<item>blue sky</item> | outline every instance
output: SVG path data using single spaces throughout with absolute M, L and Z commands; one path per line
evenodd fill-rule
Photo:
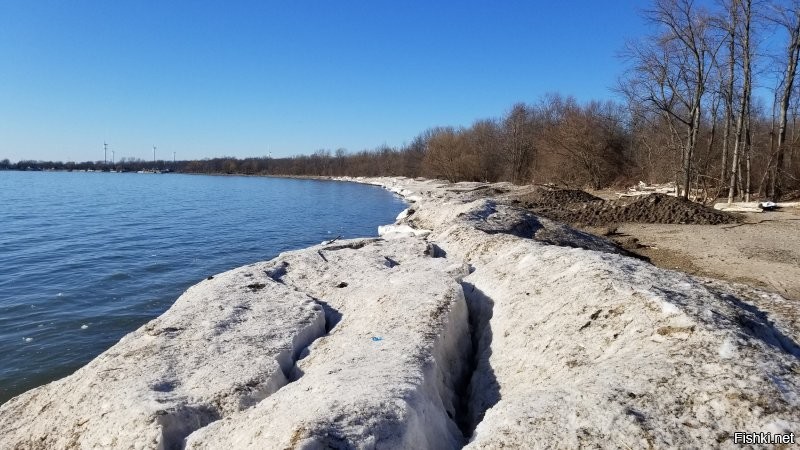
M 319 1 L 52 1 L 0 0 L 0 159 L 102 160 L 104 139 L 119 157 L 151 158 L 154 143 L 163 158 L 189 159 L 222 156 L 285 156 L 341 147 L 354 151 L 383 145 L 401 145 L 429 126 L 470 125 L 475 119 L 501 116 L 515 101 L 533 102 L 548 91 L 574 95 L 580 100 L 609 98 L 622 64 L 616 55 L 627 39 L 643 35 L 647 30 L 637 11 L 647 3 L 641 0 L 589 1 L 477 1 L 439 2 L 374 0 L 345 2 Z

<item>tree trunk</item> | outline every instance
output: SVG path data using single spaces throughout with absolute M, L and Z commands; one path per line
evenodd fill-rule
M 745 138 L 745 153 L 746 157 L 745 172 L 745 201 L 748 202 L 750 201 L 751 189 L 751 154 L 752 146 L 750 126 L 750 113 L 748 112 L 747 124 Z
M 692 123 L 690 127 L 684 163 L 684 172 L 683 187 L 684 191 L 682 195 L 683 199 L 688 199 L 691 185 L 691 181 L 692 163 L 697 140 L 698 132 L 700 123 L 700 100 L 702 96 L 702 86 L 699 81 L 695 96 L 696 99 L 692 114 Z
M 775 163 L 772 197 L 776 202 L 782 195 L 784 173 L 784 146 L 786 138 L 786 130 L 789 104 L 793 88 L 794 80 L 796 74 L 798 58 L 800 55 L 800 7 L 793 12 L 794 22 L 793 26 L 787 26 L 789 33 L 789 42 L 787 53 L 788 58 L 783 89 L 779 106 L 780 110 L 779 117 L 777 144 Z
M 742 9 L 743 29 L 742 38 L 743 74 L 743 81 L 741 97 L 736 126 L 736 131 L 734 147 L 734 163 L 732 167 L 731 182 L 728 195 L 728 204 L 732 203 L 734 195 L 734 191 L 736 183 L 736 172 L 740 171 L 739 162 L 740 154 L 744 149 L 740 148 L 745 144 L 744 130 L 745 124 L 745 115 L 748 114 L 751 89 L 751 61 L 750 40 L 751 6 L 752 0 L 742 0 Z M 738 178 L 741 184 L 741 173 Z
M 728 84 L 724 93 L 726 117 L 724 130 L 721 169 L 720 185 L 723 186 L 727 178 L 727 169 L 728 153 L 730 138 L 730 130 L 732 123 L 734 111 L 733 110 L 733 95 L 735 76 L 735 44 L 736 30 L 738 14 L 733 10 L 731 13 L 731 23 L 728 31 L 729 39 L 728 47 L 729 53 L 728 63 L 729 75 Z
M 715 142 L 716 134 L 716 128 L 718 112 L 718 99 L 713 105 L 711 115 L 711 127 L 709 139 L 706 154 L 709 159 Z M 707 169 L 707 164 L 705 164 L 704 168 L 705 173 L 709 173 L 705 169 Z

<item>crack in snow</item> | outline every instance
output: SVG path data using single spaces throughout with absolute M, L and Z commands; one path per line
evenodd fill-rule
M 469 326 L 472 351 L 467 362 L 467 374 L 460 387 L 458 394 L 460 402 L 454 419 L 462 432 L 467 442 L 471 440 L 477 426 L 482 421 L 486 411 L 499 401 L 500 397 L 499 388 L 494 372 L 490 362 L 492 337 L 492 331 L 490 321 L 493 314 L 494 301 L 472 284 L 464 281 L 461 282 L 469 313 Z
M 297 334 L 292 341 L 292 346 L 278 354 L 275 359 L 279 368 L 268 380 L 255 386 L 247 386 L 253 388 L 250 395 L 242 401 L 242 410 L 251 408 L 284 387 L 298 380 L 303 374 L 296 364 L 308 354 L 308 348 L 318 339 L 327 335 L 341 319 L 343 315 L 323 301 L 312 297 L 315 303 L 314 308 L 321 312 L 311 323 Z M 221 412 L 217 408 L 207 405 L 199 406 L 185 406 L 173 412 L 166 413 L 157 419 L 158 424 L 162 426 L 162 438 L 156 449 L 160 450 L 184 450 L 187 439 L 191 434 L 222 418 Z M 278 268 L 284 270 L 288 264 L 283 264 Z

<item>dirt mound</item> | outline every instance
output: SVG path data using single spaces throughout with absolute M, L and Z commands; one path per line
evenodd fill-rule
M 567 206 L 578 203 L 585 203 L 590 202 L 601 201 L 603 200 L 582 190 L 566 189 L 556 189 L 540 188 L 524 196 L 521 200 L 527 203 L 543 206 L 555 207 L 558 206 Z
M 678 224 L 682 223 L 691 224 L 701 224 L 712 225 L 739 222 L 738 218 L 730 214 L 707 207 L 701 204 L 663 194 L 652 194 L 636 201 L 624 207 L 618 221 L 648 223 Z
M 695 224 L 712 225 L 740 222 L 739 216 L 712 209 L 703 205 L 663 194 L 652 194 L 628 203 L 624 201 L 604 201 L 586 192 L 574 190 L 543 190 L 527 196 L 522 202 L 525 207 L 537 214 L 559 221 L 575 225 L 598 226 L 627 222 L 671 224 Z

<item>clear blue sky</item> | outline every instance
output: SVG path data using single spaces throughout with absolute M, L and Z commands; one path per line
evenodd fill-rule
M 475 119 L 500 116 L 516 101 L 534 102 L 547 92 L 570 94 L 581 100 L 609 98 L 622 63 L 616 56 L 626 40 L 647 32 L 637 11 L 647 3 L 641 0 L 509 1 L 263 1 L 168 1 L 161 0 L 65 1 L 0 0 L 0 159 L 102 160 L 104 139 L 119 157 L 151 158 L 154 143 L 163 158 L 189 159 L 222 156 L 285 156 L 341 147 L 354 151 L 383 145 L 401 145 L 429 126 L 470 125 Z

